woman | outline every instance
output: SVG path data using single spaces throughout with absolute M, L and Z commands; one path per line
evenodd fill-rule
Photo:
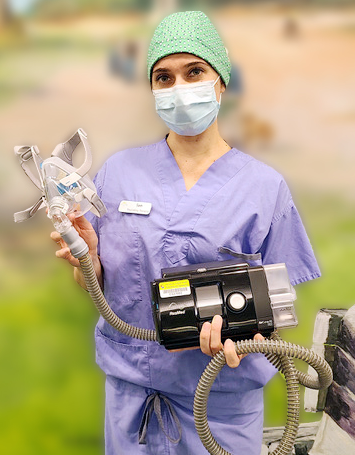
M 319 270 L 306 234 L 286 184 L 281 176 L 269 167 L 229 146 L 219 134 L 217 117 L 222 95 L 230 79 L 230 61 L 216 29 L 202 12 L 176 13 L 165 18 L 155 31 L 148 54 L 148 74 L 156 101 L 156 110 L 171 130 L 166 138 L 156 144 L 123 151 L 109 158 L 94 180 L 99 194 L 109 210 L 103 218 L 78 219 L 75 224 L 80 234 L 88 243 L 96 271 L 110 305 L 121 318 L 132 325 L 148 328 L 154 328 L 150 306 L 150 282 L 159 277 L 162 268 L 237 258 L 248 262 L 252 265 L 285 262 L 293 285 L 320 276 Z M 192 409 L 194 392 L 200 375 L 210 359 L 222 346 L 220 333 L 222 320 L 219 316 L 203 326 L 200 339 L 201 349 L 170 353 L 158 344 L 132 339 L 119 333 L 100 318 L 96 331 L 97 362 L 106 374 L 106 418 L 105 435 L 107 455 L 128 454 L 207 454 L 194 429 Z M 276 371 L 262 355 L 249 355 L 240 362 L 229 339 L 224 344 L 228 366 L 224 368 L 213 386 L 208 405 L 208 416 L 212 432 L 223 447 L 233 453 L 260 455 L 263 421 L 263 387 Z M 62 244 L 57 256 L 68 260 L 74 267 L 78 264 L 56 232 L 52 238 Z M 133 208 L 137 202 L 144 202 L 145 215 L 125 210 L 121 203 L 128 200 Z M 81 271 L 75 268 L 75 279 L 83 285 Z

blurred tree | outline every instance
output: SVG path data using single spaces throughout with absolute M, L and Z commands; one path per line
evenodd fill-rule
M 12 16 L 9 5 L 9 1 L 7 0 L 0 0 L 0 30 L 4 28 L 9 24 L 10 24 L 12 20 Z
M 33 7 L 33 11 L 36 16 L 48 18 L 61 18 L 76 15 L 74 14 L 101 13 L 128 10 L 145 10 L 150 9 L 153 2 L 153 0 L 37 0 Z
M 127 11 L 160 11 L 163 17 L 166 11 L 169 13 L 173 11 L 184 10 L 204 10 L 209 7 L 218 7 L 229 4 L 260 4 L 264 2 L 268 2 L 271 0 L 217 0 L 183 0 L 33 0 L 34 2 L 31 13 L 38 17 L 56 19 L 70 17 L 81 14 L 88 14 L 107 13 Z M 333 4 L 338 5 L 355 3 L 355 0 L 274 0 L 274 3 L 287 7 L 292 6 L 313 3 L 326 6 Z M 3 17 L 8 17 L 9 11 L 8 4 L 10 0 L 0 0 L 0 28 Z

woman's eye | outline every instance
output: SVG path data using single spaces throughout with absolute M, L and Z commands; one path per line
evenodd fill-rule
M 198 76 L 203 73 L 203 69 L 199 68 L 193 68 L 190 73 L 191 76 Z
M 157 76 L 156 80 L 157 82 L 166 83 L 170 80 L 169 79 L 168 75 L 166 75 L 162 74 L 162 75 Z

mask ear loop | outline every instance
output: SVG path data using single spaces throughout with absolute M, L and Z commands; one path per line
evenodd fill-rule
M 214 89 L 214 87 L 218 81 L 221 77 L 220 74 L 214 82 L 213 87 Z M 218 102 L 219 105 L 221 105 L 221 103 L 222 91 L 220 94 L 220 98 Z
M 213 87 L 214 87 L 220 78 L 220 74 L 214 82 Z

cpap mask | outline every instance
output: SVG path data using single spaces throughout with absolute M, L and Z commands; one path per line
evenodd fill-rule
M 46 207 L 48 216 L 56 229 L 67 243 L 74 256 L 78 257 L 88 250 L 84 241 L 80 238 L 67 215 L 78 217 L 82 216 L 90 210 L 99 217 L 103 216 L 107 209 L 97 194 L 95 185 L 87 174 L 92 164 L 92 156 L 86 133 L 82 129 L 78 129 L 76 133 L 66 142 L 57 145 L 50 157 L 44 160 L 39 156 L 39 150 L 37 146 L 17 146 L 14 150 L 25 173 L 41 192 L 41 197 L 32 207 L 14 214 L 14 222 L 21 222 L 33 217 L 39 209 Z M 78 168 L 73 167 L 73 153 L 81 143 L 85 152 L 84 163 Z

